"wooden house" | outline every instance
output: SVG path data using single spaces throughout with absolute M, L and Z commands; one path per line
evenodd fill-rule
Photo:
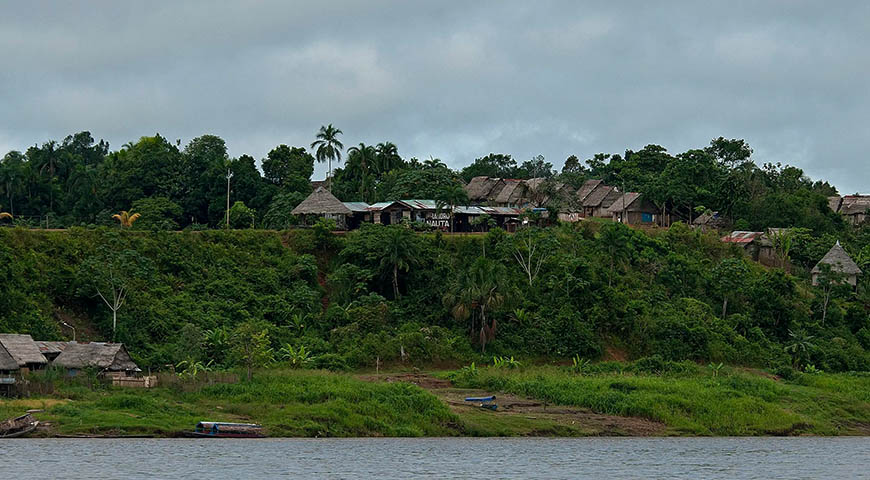
M 777 258 L 774 250 L 772 241 L 764 232 L 742 231 L 734 231 L 729 234 L 721 238 L 721 242 L 733 244 L 740 246 L 747 255 L 753 260 L 768 266 L 772 266 L 777 264 Z
M 590 193 L 586 195 L 581 204 L 583 216 L 588 217 L 611 218 L 612 216 L 608 211 L 609 208 L 621 195 L 618 189 L 614 187 L 601 184 L 594 187 Z
M 42 354 L 30 335 L 24 334 L 0 334 L 0 344 L 16 362 L 20 370 L 24 372 L 42 369 L 47 366 L 48 361 Z
M 726 225 L 726 219 L 716 211 L 708 211 L 695 218 L 692 222 L 692 227 L 698 229 L 704 232 L 708 230 L 718 230 L 724 228 Z
M 870 195 L 848 195 L 842 197 L 838 210 L 834 210 L 839 213 L 849 222 L 854 225 L 860 225 L 870 220 Z M 831 204 L 829 199 L 829 205 Z
M 62 351 L 66 348 L 68 342 L 58 341 L 35 341 L 36 344 L 40 351 L 47 360 L 50 363 L 59 356 Z
M 327 190 L 322 187 L 318 187 L 314 192 L 293 209 L 291 213 L 305 218 L 316 217 L 329 218 L 335 220 L 338 228 L 342 230 L 346 230 L 349 224 L 360 223 L 360 218 L 370 213 L 367 211 L 355 211 L 340 201 Z
M 393 225 L 402 223 L 404 221 L 411 221 L 413 208 L 406 204 L 400 201 L 388 201 L 386 202 L 380 202 L 373 204 L 368 207 L 373 223 L 387 225 Z
M 142 372 L 130 356 L 123 344 L 119 343 L 108 343 L 98 342 L 82 343 L 70 342 L 59 356 L 54 360 L 53 365 L 67 369 L 71 375 L 75 375 L 82 370 L 90 368 L 98 370 L 102 375 L 112 377 L 122 377 L 135 376 Z
M 615 199 L 607 211 L 611 216 L 612 220 L 630 225 L 657 225 L 661 220 L 661 210 L 654 204 L 641 194 L 636 192 L 628 192 Z
M 504 179 L 501 187 L 494 197 L 494 205 L 500 207 L 522 207 L 524 199 L 527 198 L 527 186 L 523 180 L 515 179 Z
M 16 383 L 16 375 L 19 371 L 19 367 L 18 363 L 1 344 L 0 347 L 0 396 L 8 396 L 12 394 L 14 386 Z
M 815 286 L 819 284 L 819 276 L 822 272 L 821 266 L 824 264 L 830 265 L 831 271 L 843 275 L 845 282 L 853 286 L 857 286 L 857 279 L 862 273 L 861 269 L 857 265 L 843 248 L 838 241 L 814 267 L 811 271 L 812 279 L 812 284 Z

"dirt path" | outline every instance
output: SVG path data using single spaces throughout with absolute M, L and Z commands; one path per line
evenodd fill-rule
M 491 392 L 482 390 L 454 388 L 448 380 L 436 378 L 422 373 L 403 373 L 359 376 L 363 380 L 381 382 L 405 382 L 415 384 L 434 394 L 448 405 L 452 411 L 470 423 L 479 426 L 482 431 L 504 434 L 539 436 L 543 435 L 592 436 L 650 436 L 663 435 L 666 428 L 664 424 L 641 418 L 616 416 L 595 413 L 587 409 L 549 404 L 539 401 L 501 392 Z M 475 397 L 496 395 L 497 411 L 487 410 L 463 400 L 467 397 Z

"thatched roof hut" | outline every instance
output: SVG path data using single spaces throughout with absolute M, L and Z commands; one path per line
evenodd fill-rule
M 518 204 L 522 198 L 525 188 L 524 181 L 517 179 L 505 179 L 505 183 L 503 188 L 498 193 L 495 197 L 496 204 L 500 206 L 513 206 Z
M 14 359 L 2 345 L 0 345 L 0 371 L 11 371 L 18 370 L 19 368 L 18 362 Z
M 484 176 L 478 176 L 472 178 L 465 188 L 469 201 L 474 203 L 487 202 L 491 200 L 493 190 L 498 186 L 499 187 L 504 185 L 503 179 Z
M 812 273 L 820 273 L 820 264 L 826 264 L 831 265 L 833 271 L 849 275 L 855 275 L 863 273 L 857 265 L 843 248 L 838 241 L 836 243 L 816 265 L 812 270 Z
M 0 334 L 0 343 L 17 363 L 19 367 L 34 368 L 40 368 L 48 363 L 47 359 L 43 356 L 38 347 L 30 335 L 24 334 Z
M 601 180 L 594 180 L 586 180 L 577 191 L 575 195 L 577 200 L 582 203 L 586 198 L 590 194 L 600 185 L 604 182 Z
M 69 369 L 96 368 L 105 371 L 141 371 L 132 359 L 122 343 L 104 343 L 100 342 L 82 343 L 76 343 L 70 342 L 60 355 L 54 360 L 53 364 Z
M 293 209 L 291 213 L 295 215 L 349 215 L 354 212 L 346 206 L 326 189 L 322 187 L 318 187 L 309 196 Z

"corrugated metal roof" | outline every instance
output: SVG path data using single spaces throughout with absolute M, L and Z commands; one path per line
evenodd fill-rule
M 420 210 L 437 210 L 437 203 L 435 200 L 417 199 L 411 199 L 409 200 L 399 200 L 403 203 L 413 209 Z
M 344 206 L 354 212 L 365 212 L 369 211 L 370 206 L 364 202 L 342 202 Z
M 734 231 L 727 235 L 721 238 L 721 242 L 731 243 L 746 244 L 750 243 L 759 238 L 765 234 L 763 232 L 741 231 Z

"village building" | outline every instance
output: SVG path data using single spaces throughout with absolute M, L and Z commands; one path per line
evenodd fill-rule
M 472 178 L 470 182 L 465 186 L 466 193 L 470 204 L 474 206 L 481 205 L 490 205 L 494 203 L 498 194 L 504 187 L 506 183 L 503 179 L 484 176 L 478 176 Z
M 359 225 L 366 217 L 370 213 L 367 209 L 362 211 L 350 208 L 344 203 L 339 200 L 327 190 L 323 186 L 318 188 L 290 212 L 294 215 L 302 216 L 305 218 L 314 217 L 327 218 L 335 220 L 338 228 L 342 230 L 346 230 L 353 225 Z
M 613 221 L 627 224 L 628 225 L 656 225 L 662 221 L 662 215 L 661 210 L 647 198 L 641 194 L 636 192 L 627 192 L 615 200 L 607 210 L 610 214 Z
M 695 218 L 692 222 L 693 228 L 699 229 L 703 232 L 710 230 L 717 230 L 722 229 L 726 226 L 726 222 L 724 216 L 720 215 L 718 211 L 708 211 Z
M 124 377 L 135 376 L 142 372 L 130 356 L 123 344 L 119 343 L 108 343 L 98 342 L 82 343 L 70 342 L 58 357 L 54 360 L 53 365 L 67 369 L 70 375 L 75 375 L 85 369 L 97 369 L 101 375 L 109 377 Z
M 729 234 L 721 238 L 721 242 L 734 244 L 740 246 L 747 255 L 753 260 L 768 266 L 776 265 L 777 260 L 772 241 L 764 232 L 742 231 L 734 231 Z
M 499 227 L 509 232 L 515 232 L 520 224 L 519 216 L 523 213 L 522 209 L 510 207 L 463 206 L 457 206 L 454 211 L 454 232 L 484 232 L 489 230 L 489 226 L 479 220 L 483 218 L 491 219 L 495 226 Z
M 812 279 L 812 284 L 815 286 L 819 285 L 819 277 L 823 272 L 821 265 L 830 265 L 830 271 L 842 275 L 845 282 L 853 286 L 857 286 L 857 279 L 862 273 L 861 269 L 857 265 L 843 248 L 838 241 L 835 244 L 814 267 L 811 271 Z
M 410 206 L 400 201 L 389 201 L 385 202 L 380 202 L 370 205 L 368 209 L 372 216 L 373 223 L 387 225 L 391 225 L 400 224 L 404 221 L 411 221 L 413 208 Z
M 19 370 L 19 366 L 17 362 L 1 344 L 0 347 L 0 396 L 11 396 L 16 380 L 15 376 Z
M 833 210 L 839 213 L 849 222 L 854 225 L 859 225 L 867 222 L 870 218 L 870 195 L 848 195 L 841 198 L 838 210 Z M 833 203 L 829 200 L 829 206 Z
M 47 366 L 48 361 L 42 354 L 30 335 L 24 334 L 0 334 L 0 344 L 16 362 L 20 370 L 24 372 L 43 369 Z
M 621 195 L 618 189 L 614 187 L 605 185 L 602 183 L 596 186 L 583 200 L 581 204 L 583 216 L 585 218 L 593 217 L 606 218 L 611 218 L 612 214 L 607 211 L 610 207 Z
M 523 180 L 515 179 L 504 179 L 501 187 L 494 197 L 494 202 L 495 206 L 504 207 L 519 207 L 523 206 L 527 197 L 527 186 Z

